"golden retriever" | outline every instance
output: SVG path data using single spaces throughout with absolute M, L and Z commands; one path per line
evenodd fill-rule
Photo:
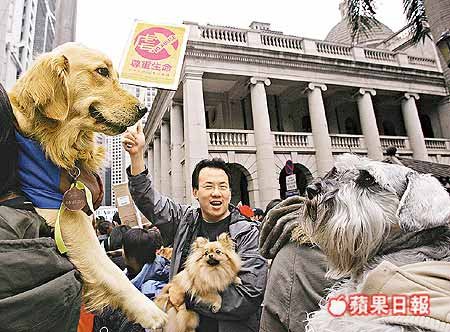
M 95 172 L 101 167 L 104 157 L 104 150 L 95 144 L 94 132 L 115 135 L 124 132 L 128 126 L 135 124 L 145 113 L 145 108 L 140 107 L 137 99 L 121 88 L 116 71 L 112 68 L 112 63 L 104 54 L 75 43 L 67 43 L 40 57 L 31 68 L 18 81 L 9 94 L 19 133 L 39 142 L 45 154 L 58 168 L 72 170 L 76 165 L 85 170 Z M 68 250 L 68 257 L 81 273 L 84 283 L 84 299 L 89 309 L 101 309 L 107 305 L 121 309 L 130 320 L 138 322 L 145 328 L 157 328 L 165 324 L 167 317 L 156 305 L 134 287 L 123 273 L 108 257 L 100 245 L 88 216 L 82 211 L 70 211 L 66 209 L 62 212 L 60 221 L 62 237 Z M 50 226 L 54 226 L 58 210 L 54 209 L 37 209 Z

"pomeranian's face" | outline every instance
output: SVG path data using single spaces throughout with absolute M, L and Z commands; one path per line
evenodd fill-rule
M 230 268 L 234 271 L 239 271 L 240 267 L 240 261 L 239 257 L 234 250 L 234 243 L 228 234 L 222 232 L 217 241 L 211 242 L 204 238 L 200 237 L 195 240 L 192 246 L 192 252 L 188 260 L 187 265 L 195 264 L 198 267 L 211 269 L 224 268 Z

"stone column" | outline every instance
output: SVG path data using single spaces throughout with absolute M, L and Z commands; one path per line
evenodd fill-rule
M 332 154 L 331 141 L 328 130 L 328 126 L 326 116 L 322 95 L 322 91 L 328 90 L 325 84 L 309 83 L 305 91 L 308 97 L 308 105 L 311 122 L 312 133 L 314 144 L 316 151 L 316 160 L 319 176 L 323 176 L 333 167 L 334 163 L 333 155 Z
M 278 182 L 276 179 L 275 164 L 273 146 L 273 140 L 270 125 L 270 121 L 267 103 L 266 91 L 264 85 L 269 86 L 271 82 L 268 78 L 251 77 L 250 82 L 251 102 L 254 128 L 254 132 L 256 148 L 256 159 L 258 176 L 260 207 L 263 208 L 273 199 L 279 197 L 278 186 Z
M 170 164 L 170 132 L 169 123 L 163 119 L 161 126 L 161 193 L 167 196 L 171 196 L 171 183 L 169 174 Z
M 173 104 L 170 110 L 170 129 L 171 151 L 171 168 L 172 172 L 171 176 L 171 180 L 172 198 L 177 202 L 181 203 L 185 201 L 185 188 L 183 176 L 183 172 L 181 162 L 183 158 L 182 152 L 183 136 L 183 110 L 181 104 Z
M 196 165 L 200 160 L 208 158 L 208 138 L 206 130 L 205 111 L 202 84 L 202 72 L 186 73 L 183 78 L 183 99 L 184 131 L 185 155 L 185 182 L 186 202 L 189 203 L 193 202 L 191 176 Z
M 154 152 L 152 143 L 150 143 L 148 148 L 147 155 L 147 166 L 149 174 L 153 177 L 154 167 Z
M 423 133 L 421 125 L 419 118 L 417 107 L 415 101 L 419 99 L 419 95 L 412 93 L 405 93 L 401 101 L 401 105 L 404 122 L 410 145 L 413 151 L 413 158 L 420 160 L 428 161 L 428 156 Z
M 372 101 L 372 96 L 376 96 L 376 91 L 371 89 L 366 89 L 360 88 L 357 93 L 356 96 L 358 107 L 361 126 L 368 152 L 368 157 L 374 160 L 383 160 L 383 154 L 381 144 L 380 137 L 377 125 Z
M 154 169 L 153 174 L 154 188 L 158 191 L 162 190 L 161 189 L 161 141 L 159 136 L 155 136 L 154 139 L 153 143 L 154 147 Z
M 442 137 L 445 138 L 449 139 L 450 137 L 450 96 L 447 96 L 442 99 L 438 105 L 439 122 L 440 122 Z

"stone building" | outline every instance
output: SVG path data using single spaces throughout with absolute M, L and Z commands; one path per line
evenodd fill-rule
M 196 163 L 203 158 L 220 157 L 229 164 L 233 172 L 233 203 L 241 201 L 254 207 L 264 207 L 271 199 L 279 197 L 286 175 L 284 168 L 287 160 L 293 160 L 299 192 L 303 193 L 305 186 L 312 178 L 322 175 L 331 168 L 336 154 L 351 152 L 382 160 L 385 149 L 390 146 L 396 146 L 398 157 L 450 164 L 450 111 L 442 69 L 437 60 L 437 53 L 431 41 L 427 41 L 425 45 L 412 46 L 404 28 L 395 34 L 387 27 L 382 25 L 366 38 L 352 45 L 343 20 L 332 29 L 325 40 L 314 40 L 272 31 L 268 23 L 254 22 L 246 29 L 184 22 L 191 27 L 179 88 L 175 91 L 160 90 L 155 99 L 145 129 L 148 167 L 158 189 L 178 201 L 192 203 L 191 174 Z

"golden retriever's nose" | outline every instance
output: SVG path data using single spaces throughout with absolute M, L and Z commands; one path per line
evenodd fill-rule
M 144 106 L 144 105 L 138 104 L 140 105 L 136 105 L 136 108 L 138 112 L 138 113 L 140 119 L 147 111 L 147 107 Z

